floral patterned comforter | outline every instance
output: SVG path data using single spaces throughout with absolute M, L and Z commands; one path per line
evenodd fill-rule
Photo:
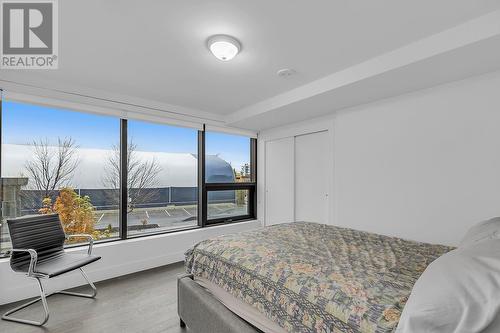
M 296 222 L 289 224 L 276 225 L 252 231 L 222 236 L 200 242 L 186 253 L 186 269 L 196 277 L 208 279 L 241 300 L 253 306 L 289 332 L 394 332 L 402 310 L 415 282 L 431 262 L 453 248 L 447 246 L 427 244 L 355 230 L 314 223 Z

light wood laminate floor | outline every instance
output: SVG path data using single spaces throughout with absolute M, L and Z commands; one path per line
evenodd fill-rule
M 98 294 L 96 299 L 87 299 L 73 296 L 55 295 L 48 298 L 50 317 L 48 323 L 43 327 L 37 327 L 0 320 L 0 333 L 68 333 L 87 332 L 91 333 L 138 332 L 187 333 L 187 331 L 179 327 L 179 319 L 177 315 L 177 304 L 176 277 L 184 272 L 182 262 L 97 283 Z M 38 320 L 42 317 L 43 312 L 40 302 L 16 313 L 16 317 Z M 1 314 L 20 303 L 0 306 Z

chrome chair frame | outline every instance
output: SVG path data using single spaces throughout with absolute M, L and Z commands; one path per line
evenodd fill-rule
M 28 277 L 36 280 L 39 288 L 40 296 L 30 301 L 12 309 L 3 314 L 2 319 L 8 321 L 38 326 L 42 326 L 49 320 L 49 310 L 46 298 L 56 294 L 60 294 L 88 298 L 95 298 L 97 294 L 97 290 L 93 282 L 89 278 L 81 266 L 79 269 L 82 275 L 92 290 L 91 294 L 78 293 L 67 291 L 58 291 L 48 294 L 45 291 L 41 279 L 48 279 L 48 275 L 41 274 L 36 272 L 36 266 L 38 257 L 37 252 L 33 249 L 13 249 L 9 252 L 28 252 L 31 258 L 28 270 L 24 275 Z M 44 310 L 44 317 L 42 321 L 37 321 L 18 318 L 10 316 L 11 315 L 41 300 Z M 83 234 L 74 234 L 72 235 L 66 235 L 66 239 L 75 238 L 87 238 L 88 242 L 88 255 L 92 254 L 94 240 L 91 235 Z

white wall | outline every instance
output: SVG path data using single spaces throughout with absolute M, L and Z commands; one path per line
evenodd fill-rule
M 184 260 L 184 252 L 196 243 L 205 239 L 218 235 L 254 229 L 260 227 L 260 223 L 256 221 L 250 221 L 231 224 L 197 229 L 122 241 L 95 245 L 93 254 L 102 256 L 101 260 L 90 265 L 85 269 L 91 279 L 95 281 L 99 281 L 139 271 Z M 37 295 L 38 291 L 35 281 L 13 272 L 10 268 L 8 259 L 0 259 L 0 305 Z M 64 289 L 81 285 L 86 283 L 77 271 L 44 281 L 48 292 Z M 87 249 L 77 248 L 69 251 L 83 251 Z
M 482 219 L 500 215 L 500 71 L 485 75 L 337 112 L 333 115 L 281 128 L 265 131 L 260 134 L 260 141 L 302 133 L 308 129 L 329 129 L 332 137 L 330 144 L 333 157 L 330 167 L 333 177 L 331 184 L 333 213 L 330 217 L 330 223 L 343 226 L 422 241 L 451 244 L 456 244 L 469 226 Z M 261 172 L 258 181 L 266 181 Z M 266 163 L 260 158 L 259 163 Z

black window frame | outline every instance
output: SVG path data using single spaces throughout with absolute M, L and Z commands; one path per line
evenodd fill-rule
M 202 226 L 237 222 L 240 221 L 244 221 L 256 219 L 257 213 L 257 193 L 256 189 L 257 173 L 257 140 L 254 138 L 250 138 L 250 172 L 251 182 L 217 183 L 207 183 L 203 177 L 203 185 L 201 189 L 203 199 L 201 207 L 202 211 L 203 222 Z M 248 199 L 248 214 L 242 215 L 222 217 L 223 218 L 208 219 L 208 192 L 219 191 L 225 191 L 228 190 L 249 190 Z M 203 168 L 202 172 L 204 178 L 205 172 L 205 161 L 203 161 Z M 205 143 L 205 130 L 202 135 L 204 145 Z
M 206 132 L 204 123 L 202 130 L 198 130 L 198 163 L 197 167 L 198 177 L 198 198 L 197 202 L 198 208 L 197 225 L 148 233 L 141 235 L 128 235 L 128 194 L 127 181 L 128 127 L 128 119 L 117 117 L 120 122 L 120 187 L 119 191 L 120 195 L 119 206 L 119 236 L 98 241 L 95 243 L 107 243 L 129 239 L 146 237 L 172 233 L 199 228 L 209 227 L 215 225 L 234 223 L 257 219 L 257 138 L 250 138 L 250 159 L 251 181 L 247 182 L 219 183 L 207 183 L 205 177 L 205 134 Z M 208 192 L 215 191 L 223 191 L 225 190 L 248 190 L 248 214 L 214 219 L 208 219 Z M 3 89 L 0 89 L 0 179 L 2 175 L 1 163 L 2 155 L 2 124 Z M 80 244 L 65 245 L 68 248 L 83 246 Z M 0 258 L 9 256 L 8 250 L 5 254 L 0 252 Z M 1 206 L 0 208 L 0 221 L 2 218 Z

